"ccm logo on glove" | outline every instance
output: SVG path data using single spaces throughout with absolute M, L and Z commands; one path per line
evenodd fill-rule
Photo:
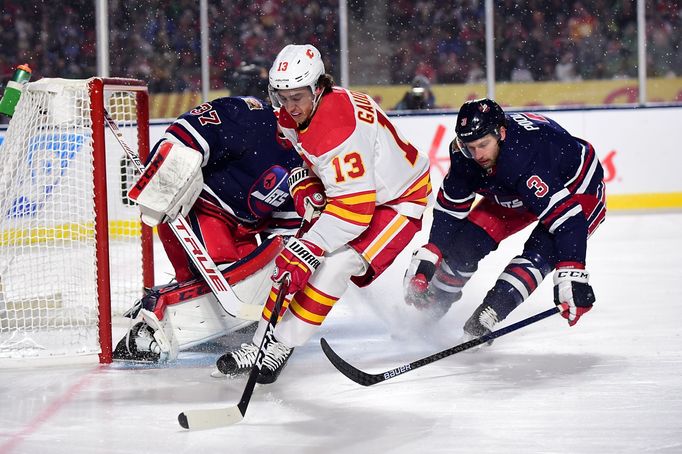
M 578 270 L 573 269 L 569 270 L 557 270 L 557 279 L 567 279 L 581 281 L 587 283 L 589 277 L 589 273 L 584 270 Z
M 589 274 L 586 270 L 582 268 L 583 264 L 571 264 L 572 267 L 562 267 L 557 269 L 554 275 L 554 296 L 555 304 L 560 307 L 562 316 L 568 320 L 569 326 L 574 326 L 582 316 L 591 309 L 595 301 L 594 293 L 589 283 Z

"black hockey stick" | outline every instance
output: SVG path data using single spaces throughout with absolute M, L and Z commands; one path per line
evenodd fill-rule
M 354 367 L 339 356 L 330 346 L 324 338 L 321 338 L 320 343 L 323 351 L 334 367 L 351 380 L 363 386 L 370 386 L 387 380 L 415 369 L 463 351 L 485 343 L 560 312 L 559 307 L 555 307 L 512 324 L 500 329 L 429 356 L 378 374 L 372 374 L 364 372 Z
M 275 304 L 267 325 L 265 334 L 261 343 L 254 365 L 251 370 L 250 374 L 238 405 L 224 408 L 197 410 L 191 410 L 183 412 L 178 415 L 178 422 L 183 428 L 188 429 L 198 430 L 228 426 L 239 422 L 243 419 L 246 412 L 254 390 L 263 362 L 267 353 L 267 349 L 286 295 L 287 295 L 289 284 L 286 280 L 281 285 Z

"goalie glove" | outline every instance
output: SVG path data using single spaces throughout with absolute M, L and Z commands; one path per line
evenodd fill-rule
M 306 222 L 310 222 L 315 218 L 319 217 L 320 213 L 324 208 L 326 204 L 326 199 L 324 187 L 320 179 L 310 172 L 308 168 L 298 167 L 291 171 L 288 181 L 289 190 L 293 200 L 297 214 L 303 218 Z
M 186 216 L 203 189 L 203 177 L 201 172 L 202 156 L 198 151 L 180 144 L 165 141 L 159 147 L 156 153 L 136 183 L 130 190 L 128 194 L 129 198 L 137 202 L 140 207 L 142 221 L 149 226 L 153 226 L 174 220 L 179 214 Z
M 285 279 L 289 281 L 288 293 L 295 293 L 304 288 L 308 280 L 312 274 L 319 266 L 325 252 L 318 246 L 311 242 L 305 240 L 292 237 L 288 241 L 285 248 L 275 259 L 275 267 L 272 278 L 273 281 L 281 284 Z
M 592 308 L 595 301 L 595 297 L 592 289 L 588 282 L 589 278 L 589 273 L 583 269 L 583 264 L 571 263 L 569 264 L 559 264 L 553 276 L 554 288 L 554 301 L 556 305 L 560 307 L 562 316 L 568 320 L 569 326 L 574 326 L 582 316 Z

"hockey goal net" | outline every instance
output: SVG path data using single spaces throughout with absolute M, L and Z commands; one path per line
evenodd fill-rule
M 100 362 L 111 362 L 112 341 L 111 316 L 122 313 L 141 297 L 144 287 L 153 285 L 153 259 L 151 230 L 139 222 L 139 211 L 127 197 L 127 191 L 137 174 L 112 134 L 104 125 L 104 108 L 119 126 L 128 145 L 144 159 L 149 149 L 148 94 L 144 83 L 138 80 L 95 78 L 84 80 L 44 79 L 26 85 L 0 148 L 0 358 L 37 358 L 99 354 Z

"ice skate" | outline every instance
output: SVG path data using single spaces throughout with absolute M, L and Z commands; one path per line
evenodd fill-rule
M 218 369 L 211 374 L 213 377 L 228 376 L 236 376 L 250 372 L 255 362 L 259 349 L 259 347 L 252 342 L 241 344 L 241 348 L 223 355 L 218 359 L 216 365 Z
M 237 376 L 250 372 L 255 363 L 259 351 L 259 347 L 253 343 L 243 343 L 240 349 L 222 355 L 217 361 L 217 371 L 214 371 L 211 375 L 216 378 L 224 376 Z M 266 356 L 263 363 L 257 382 L 263 384 L 273 383 L 280 374 L 293 350 L 275 339 L 271 337 L 268 343 Z
M 293 352 L 294 348 L 290 348 L 272 337 L 267 349 L 267 354 L 264 360 L 257 382 L 261 384 L 269 384 L 275 382 Z
M 490 333 L 495 325 L 498 323 L 498 317 L 496 311 L 488 305 L 482 305 L 477 308 L 464 325 L 464 334 L 463 341 L 466 342 Z M 486 344 L 491 345 L 492 344 L 492 340 Z
M 135 324 L 130 330 L 125 337 L 120 340 L 113 352 L 113 359 L 118 360 L 136 361 L 156 363 L 160 360 L 161 349 L 157 341 L 154 337 L 154 330 L 146 323 L 143 321 Z

